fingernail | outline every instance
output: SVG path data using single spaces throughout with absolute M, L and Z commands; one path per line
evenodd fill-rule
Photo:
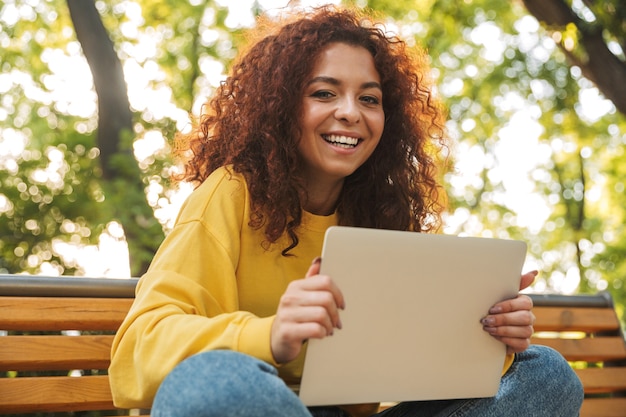
M 493 327 L 490 327 L 486 326 L 482 328 L 484 329 L 483 330 L 492 335 L 495 335 L 497 332 L 497 328 Z
M 317 257 L 313 259 L 312 264 L 312 265 L 317 263 L 321 263 L 321 257 Z
M 342 329 L 342 324 L 341 319 L 339 319 L 336 326 L 338 329 Z
M 503 311 L 501 306 L 495 306 L 491 308 L 490 307 L 489 313 L 492 314 L 498 314 L 503 312 L 501 311 Z
M 482 319 L 481 322 L 484 326 L 493 326 L 495 323 L 495 318 L 491 317 L 486 317 Z

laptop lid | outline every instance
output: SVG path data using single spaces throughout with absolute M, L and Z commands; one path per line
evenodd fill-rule
M 321 405 L 485 397 L 494 396 L 498 389 L 507 347 L 482 330 L 481 319 L 494 303 L 517 296 L 521 273 L 526 254 L 526 244 L 520 241 L 431 234 L 335 226 L 327 229 L 322 254 L 321 273 L 331 276 L 341 289 L 346 301 L 346 309 L 340 313 L 343 329 L 324 339 L 312 339 L 308 343 L 299 394 L 301 400 L 308 406 Z

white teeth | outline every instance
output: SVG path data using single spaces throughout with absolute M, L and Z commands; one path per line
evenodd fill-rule
M 334 145 L 346 148 L 350 148 L 356 146 L 358 143 L 358 138 L 350 137 L 339 135 L 325 135 L 324 138 L 326 141 L 331 143 Z

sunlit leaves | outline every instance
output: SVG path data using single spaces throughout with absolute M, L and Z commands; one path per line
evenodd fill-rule
M 428 48 L 437 88 L 449 111 L 449 129 L 457 144 L 453 151 L 457 169 L 445 177 L 450 197 L 449 233 L 524 239 L 529 245 L 529 266 L 542 270 L 535 288 L 568 292 L 608 289 L 623 299 L 626 271 L 626 169 L 623 164 L 626 141 L 626 121 L 583 74 L 579 67 L 571 66 L 565 51 L 581 58 L 581 31 L 604 27 L 602 34 L 612 52 L 623 60 L 626 41 L 626 6 L 618 1 L 569 3 L 586 28 L 568 26 L 558 32 L 547 32 L 520 3 L 495 0 L 350 0 L 345 3 L 367 6 L 386 16 L 388 26 L 410 42 Z M 121 154 L 113 162 L 139 181 L 147 194 L 131 193 L 125 181 L 101 182 L 94 136 L 97 128 L 96 98 L 63 0 L 5 1 L 0 8 L 0 225 L 0 267 L 12 272 L 23 270 L 36 271 L 46 268 L 70 274 L 78 267 L 77 256 L 60 257 L 59 246 L 95 244 L 103 230 L 110 237 L 124 224 L 125 235 L 141 262 L 150 259 L 155 219 L 133 210 L 145 198 L 163 224 L 171 220 L 172 207 L 179 203 L 168 179 L 173 167 L 169 158 L 171 141 L 177 131 L 189 127 L 189 111 L 196 112 L 222 79 L 242 39 L 242 30 L 232 23 L 228 1 L 99 0 L 96 4 L 124 67 L 135 122 Z M 113 205 L 130 207 L 124 218 L 113 219 Z M 70 84 L 82 92 L 73 96 Z
M 625 212 L 626 202 L 623 161 L 626 138 L 625 120 L 582 73 L 578 67 L 570 65 L 558 44 L 566 44 L 578 54 L 579 30 L 572 24 L 554 36 L 549 33 L 518 3 L 483 0 L 452 1 L 438 0 L 431 3 L 428 8 L 409 8 L 406 13 L 393 12 L 397 27 L 420 29 L 414 33 L 416 43 L 427 45 L 438 86 L 449 110 L 449 129 L 455 140 L 456 170 L 447 176 L 450 204 L 448 232 L 485 236 L 518 238 L 529 242 L 528 266 L 542 270 L 535 289 L 569 292 L 614 289 L 618 300 L 626 273 Z M 626 8 L 614 2 L 584 3 L 595 9 L 589 14 L 582 2 L 573 2 L 577 13 L 594 25 L 601 24 L 616 43 L 624 46 L 625 20 L 617 18 Z M 370 1 L 369 5 L 384 10 L 394 2 Z

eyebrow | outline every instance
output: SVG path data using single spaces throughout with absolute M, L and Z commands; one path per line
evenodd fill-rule
M 334 85 L 340 85 L 342 82 L 335 78 L 326 76 L 317 76 L 307 82 L 307 86 L 312 84 L 316 82 L 320 82 L 327 83 Z M 382 91 L 382 86 L 377 82 L 375 81 L 366 82 L 360 85 L 361 89 L 377 88 Z

